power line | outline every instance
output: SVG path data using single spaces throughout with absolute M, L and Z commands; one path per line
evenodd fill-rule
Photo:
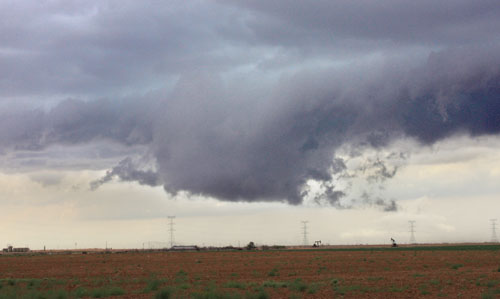
M 310 221 L 301 221 L 303 225 L 303 233 L 302 231 L 303 237 L 303 245 L 306 246 L 309 244 L 307 236 L 307 223 Z
M 498 240 L 496 232 L 496 223 L 497 219 L 490 219 L 491 225 L 491 242 L 494 243 L 498 243 Z
M 415 231 L 414 226 L 416 221 L 412 220 L 408 221 L 409 222 L 410 230 L 409 228 L 410 235 L 410 239 L 409 243 L 412 244 L 416 244 L 415 233 Z
M 175 232 L 174 226 L 174 222 L 175 216 L 167 216 L 168 220 L 169 218 L 169 223 L 170 241 L 170 247 L 173 247 L 174 245 L 174 230 Z

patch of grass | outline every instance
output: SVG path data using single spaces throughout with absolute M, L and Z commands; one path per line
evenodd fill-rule
M 232 293 L 220 292 L 215 289 L 211 289 L 204 292 L 190 294 L 193 299 L 239 299 L 242 297 L 237 293 Z M 268 297 L 264 298 L 262 299 L 267 299 Z M 256 298 L 261 298 L 259 297 L 253 297 Z
M 400 287 L 402 286 L 397 287 L 399 286 L 392 286 L 389 288 L 389 292 L 403 292 L 407 289 L 409 288 L 405 286 Z
M 424 285 L 420 285 L 419 288 L 420 294 L 423 295 L 429 295 L 430 293 L 428 289 L 428 287 L 425 283 Z
M 305 282 L 303 282 L 301 278 L 298 278 L 290 282 L 289 287 L 291 290 L 296 291 L 303 292 L 307 290 L 308 286 Z
M 440 284 L 440 280 L 438 279 L 433 279 L 429 280 L 429 283 L 435 286 L 438 286 Z
M 274 281 L 266 281 L 262 283 L 262 287 L 266 288 L 284 288 L 288 287 L 288 283 L 284 282 Z
M 187 283 L 183 283 L 177 286 L 179 287 L 177 288 L 181 289 L 186 290 L 191 288 L 192 286 L 191 284 Z
M 38 288 L 40 284 L 41 281 L 38 279 L 31 279 L 29 280 L 28 280 L 27 284 L 27 288 L 30 289 Z
M 340 286 L 341 285 L 334 287 L 334 291 L 339 294 L 341 295 L 345 295 L 348 292 L 366 292 L 366 288 L 362 286 L 358 285 L 354 285 Z
M 90 295 L 90 297 L 95 298 L 106 298 L 104 297 L 123 295 L 125 294 L 125 291 L 121 288 L 117 286 L 110 286 L 106 287 L 103 287 L 90 290 L 90 292 L 86 296 Z
M 246 289 L 246 285 L 244 283 L 237 281 L 227 281 L 222 287 L 229 288 Z
M 312 283 L 311 285 L 310 283 L 307 289 L 307 293 L 310 294 L 314 294 L 320 289 L 321 285 L 320 283 Z
M 465 265 L 461 264 L 455 264 L 451 266 L 452 269 L 457 270 Z
M 323 272 L 327 270 L 327 267 L 323 266 L 320 266 L 317 271 L 317 274 L 321 274 Z
M 172 288 L 163 288 L 155 293 L 154 298 L 157 299 L 166 299 L 173 298 L 173 293 L 174 293 Z
M 268 276 L 272 277 L 277 276 L 279 276 L 279 273 L 277 268 L 273 268 L 268 274 Z
M 335 291 L 336 289 L 340 284 L 341 280 L 336 278 L 332 278 L 330 281 L 330 284 Z
M 258 290 L 257 293 L 247 293 L 245 296 L 246 299 L 267 299 L 271 298 L 266 291 L 262 288 Z
M 148 293 L 153 291 L 157 291 L 161 285 L 164 281 L 152 276 L 147 281 L 147 283 L 145 287 L 142 291 L 144 293 Z
M 38 296 L 38 298 L 64 299 L 68 298 L 69 296 L 66 290 L 58 289 L 60 290 L 50 290 L 42 297 Z
M 87 297 L 89 296 L 89 294 L 88 290 L 82 287 L 78 287 L 73 293 L 74 297 L 78 298 Z
M 175 282 L 179 284 L 179 283 L 183 283 L 187 281 L 187 277 L 188 275 L 185 271 L 181 269 L 180 271 L 176 273 Z
M 370 281 L 377 281 L 384 280 L 384 278 L 382 277 L 368 277 L 367 280 Z

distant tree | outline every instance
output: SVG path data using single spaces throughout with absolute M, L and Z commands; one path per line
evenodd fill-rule
M 252 250 L 256 248 L 256 247 L 254 243 L 254 242 L 251 241 L 251 243 L 250 241 L 246 247 L 247 250 Z

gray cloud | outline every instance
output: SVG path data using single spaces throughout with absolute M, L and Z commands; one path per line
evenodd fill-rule
M 37 96 L 70 98 L 47 108 L 42 104 L 13 108 L 10 104 L 0 105 L 0 151 L 6 155 L 22 151 L 43 151 L 54 145 L 79 146 L 96 142 L 109 142 L 124 147 L 144 146 L 144 158 L 154 167 L 146 169 L 120 154 L 115 158 L 122 161 L 93 186 L 108 182 L 112 177 L 153 186 L 161 185 L 172 195 L 180 191 L 231 201 L 283 201 L 299 205 L 307 194 L 307 181 L 314 180 L 326 187 L 318 198 L 334 204 L 346 196 L 346 191 L 335 189 L 336 181 L 358 175 L 347 172 L 345 162 L 335 155 L 343 145 L 352 145 L 353 154 L 367 148 L 382 149 L 397 138 L 410 137 L 425 145 L 460 134 L 479 135 L 498 134 L 500 130 L 500 86 L 499 7 L 492 1 L 456 1 L 403 3 L 389 0 L 377 5 L 370 2 L 332 1 L 289 3 L 255 1 L 244 4 L 234 4 L 223 1 L 201 1 L 191 5 L 181 1 L 165 5 L 157 3 L 139 4 L 135 1 L 71 2 L 50 1 L 45 4 L 6 2 L 0 6 L 0 34 L 5 41 L 0 48 L 0 98 L 7 103 L 26 96 L 36 103 Z M 381 182 L 396 175 L 397 167 L 386 165 L 383 160 L 373 160 L 364 165 L 370 182 Z M 28 162 L 43 167 L 43 160 Z M 387 209 L 396 209 L 389 201 Z
M 246 2 L 219 1 L 226 4 L 235 5 L 254 12 L 245 24 L 257 38 L 273 44 L 292 46 L 310 44 L 314 47 L 346 43 L 350 46 L 384 46 L 397 44 L 422 45 L 459 45 L 490 41 L 491 37 L 490 32 L 497 32 L 500 24 L 498 17 L 500 10 L 495 0 L 472 2 L 464 0 L 448 0 L 437 3 L 429 0 L 416 2 L 388 1 L 379 2 L 367 1 L 358 1 L 354 2 L 346 0 L 330 1 L 299 1 L 291 3 L 287 1 L 268 1 L 261 0 Z
M 131 158 L 125 158 L 116 166 L 107 172 L 105 176 L 98 180 L 91 182 L 90 186 L 93 191 L 103 184 L 111 181 L 113 177 L 117 177 L 123 181 L 133 181 L 137 182 L 142 185 L 152 186 L 152 187 L 160 185 L 161 180 L 156 172 L 151 170 L 139 170 L 138 167 Z

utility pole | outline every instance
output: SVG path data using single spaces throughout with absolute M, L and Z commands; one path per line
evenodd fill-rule
M 168 216 L 167 218 L 169 219 L 169 223 L 170 241 L 170 247 L 173 247 L 174 243 L 174 222 L 175 216 Z
M 301 221 L 303 225 L 303 233 L 302 231 L 303 237 L 303 245 L 306 246 L 308 245 L 307 230 L 307 223 L 310 221 Z
M 498 243 L 498 240 L 496 232 L 496 223 L 497 219 L 490 219 L 491 225 L 491 232 L 492 230 L 491 237 L 491 242 L 494 243 Z
M 414 225 L 416 221 L 412 220 L 410 220 L 409 222 L 408 220 L 410 227 L 410 231 L 409 229 L 410 235 L 410 242 L 408 243 L 412 244 L 416 244 L 415 236 L 414 234 L 415 232 Z

